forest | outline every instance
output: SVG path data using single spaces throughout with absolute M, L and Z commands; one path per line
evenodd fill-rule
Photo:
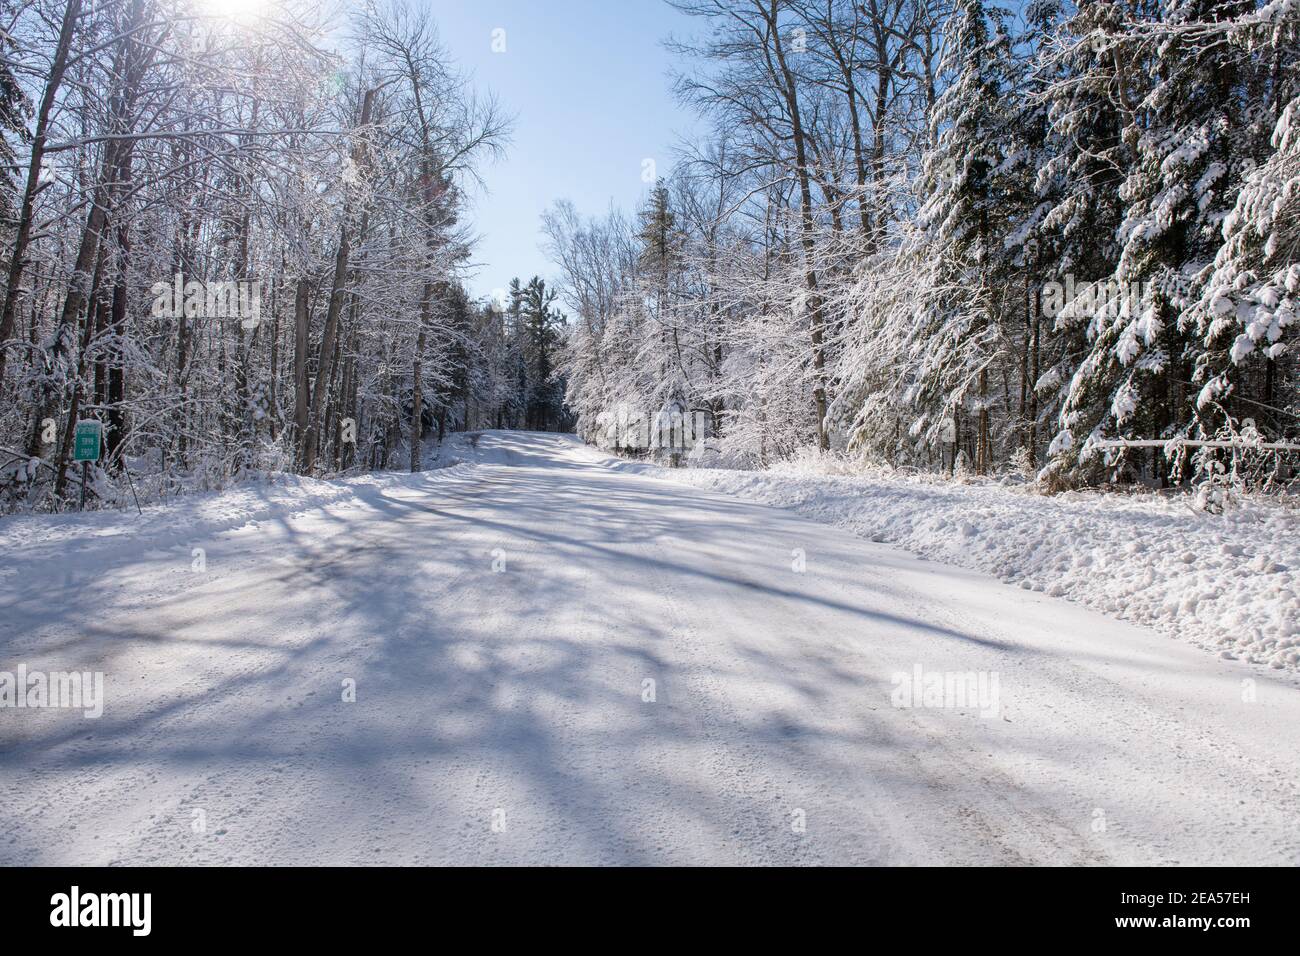
M 564 320 L 543 280 L 512 284 L 506 302 L 472 302 L 462 280 L 475 237 L 464 215 L 466 192 L 509 141 L 510 117 L 459 73 L 428 12 L 400 4 L 354 6 L 328 20 L 316 4 L 279 2 L 255 17 L 227 17 L 199 4 L 133 0 L 103 3 L 3 1 L 0 72 L 0 211 L 5 275 L 0 330 L 0 508 L 59 511 L 74 494 L 73 435 L 77 421 L 101 422 L 104 453 L 92 469 L 91 500 L 122 504 L 284 471 L 320 475 L 422 465 L 427 446 L 455 428 L 563 426 L 554 364 Z
M 319 477 L 395 467 L 417 471 L 448 432 L 488 428 L 575 430 L 590 442 L 636 453 L 616 432 L 673 409 L 704 425 L 693 460 L 745 468 L 823 455 L 936 474 L 1020 474 L 1047 489 L 1119 484 L 1287 487 L 1295 471 L 1300 372 L 1290 345 L 1300 289 L 1300 1 L 1182 0 L 999 5 L 976 0 L 673 0 L 698 30 L 663 39 L 678 64 L 672 92 L 711 132 L 678 144 L 670 173 L 648 182 L 643 206 L 593 217 L 557 198 L 541 223 L 556 276 L 513 281 L 501 297 L 479 301 L 467 290 L 476 236 L 468 198 L 509 145 L 512 114 L 458 66 L 427 7 L 398 1 L 323 6 L 277 0 L 239 16 L 220 15 L 203 0 L 0 0 L 0 511 L 62 511 L 74 497 L 76 424 L 98 422 L 105 447 L 90 471 L 91 501 L 115 507 L 284 471 Z
M 943 473 L 1019 472 L 1049 489 L 1101 484 L 1284 486 L 1294 473 L 1299 395 L 1296 358 L 1289 349 L 1300 287 L 1300 146 L 1296 130 L 1300 6 L 1293 2 L 1062 3 L 1040 0 L 1012 8 L 976 0 L 954 3 L 919 0 L 684 0 L 675 5 L 700 23 L 699 39 L 673 43 L 683 60 L 675 93 L 710 122 L 711 137 L 683 145 L 681 160 L 637 215 L 586 219 L 559 203 L 547 223 L 578 322 L 567 355 L 569 397 L 587 437 L 608 442 L 625 405 L 652 410 L 673 403 L 708 414 L 711 459 L 748 467 L 826 451 L 897 468 Z

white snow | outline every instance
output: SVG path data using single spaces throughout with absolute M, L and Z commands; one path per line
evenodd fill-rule
M 959 567 L 927 560 L 787 510 L 662 479 L 557 435 L 484 433 L 453 468 L 340 482 L 289 481 L 132 513 L 0 521 L 0 669 L 104 672 L 104 715 L 96 721 L 69 710 L 0 709 L 0 864 L 646 863 L 1020 863 L 1295 864 L 1300 862 L 1300 678 L 1219 658 L 1147 629 Z M 917 488 L 916 540 L 958 556 L 993 544 L 992 519 L 1019 528 L 992 490 Z M 1208 555 L 1192 535 L 1179 553 L 1129 562 L 1161 569 L 1192 553 L 1185 575 L 1240 561 L 1257 576 L 1292 574 L 1265 568 L 1256 534 L 1242 533 Z M 863 495 L 861 482 L 796 480 L 833 517 L 835 496 Z M 739 492 L 776 491 L 779 476 L 733 475 Z M 1069 554 L 1110 560 L 1103 528 Z M 1056 501 L 1056 519 L 1085 526 L 1086 502 Z M 1162 515 L 1133 504 L 1135 522 L 1161 535 Z M 954 674 L 997 700 L 953 697 Z M 1042 542 L 1067 534 L 1040 512 Z M 912 677 L 949 679 L 935 697 Z M 944 499 L 962 493 L 978 503 L 960 511 Z M 882 494 L 882 515 L 903 508 Z
M 1222 655 L 1294 671 L 1300 670 L 1300 503 L 1251 498 L 1221 515 L 1193 511 L 1187 498 L 1081 492 L 1044 496 L 1017 485 L 947 481 L 930 477 L 823 475 L 807 463 L 770 471 L 677 470 L 668 478 L 780 506 L 945 563 L 987 572 L 1007 582 L 1083 604 L 1119 618 L 1154 627 Z

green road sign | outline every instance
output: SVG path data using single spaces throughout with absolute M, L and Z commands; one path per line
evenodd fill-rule
M 101 453 L 102 424 L 96 421 L 79 421 L 76 425 L 74 433 L 74 461 L 97 461 Z

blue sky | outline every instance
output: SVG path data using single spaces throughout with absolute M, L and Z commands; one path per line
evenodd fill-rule
M 602 214 L 611 201 L 630 210 L 637 206 L 649 188 L 642 180 L 642 161 L 653 158 L 660 176 L 671 167 L 671 149 L 680 136 L 698 128 L 698 120 L 675 104 L 668 75 L 674 60 L 660 43 L 668 34 L 689 35 L 701 26 L 659 0 L 429 0 L 445 45 L 463 68 L 473 73 L 477 87 L 495 92 L 505 110 L 517 118 L 507 158 L 483 170 L 488 192 L 474 196 L 473 225 L 482 237 L 474 258 L 481 266 L 468 285 L 477 297 L 505 287 L 512 276 L 553 278 L 554 268 L 540 248 L 540 214 L 557 199 L 569 198 L 583 214 Z M 493 30 L 504 30 L 505 53 L 493 53 Z

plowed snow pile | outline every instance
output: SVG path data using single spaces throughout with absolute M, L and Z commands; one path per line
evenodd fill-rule
M 791 470 L 749 471 L 679 469 L 660 473 L 665 477 L 783 507 L 879 541 L 893 543 L 931 559 L 991 573 L 1021 587 L 1066 598 L 1134 622 L 1149 625 L 1208 648 L 1226 658 L 1237 658 L 1282 669 L 1300 670 L 1300 512 L 1293 503 L 1251 500 L 1217 516 L 1193 511 L 1184 500 L 1148 495 L 1072 493 L 1049 497 L 998 484 L 933 482 L 919 479 L 812 475 Z

